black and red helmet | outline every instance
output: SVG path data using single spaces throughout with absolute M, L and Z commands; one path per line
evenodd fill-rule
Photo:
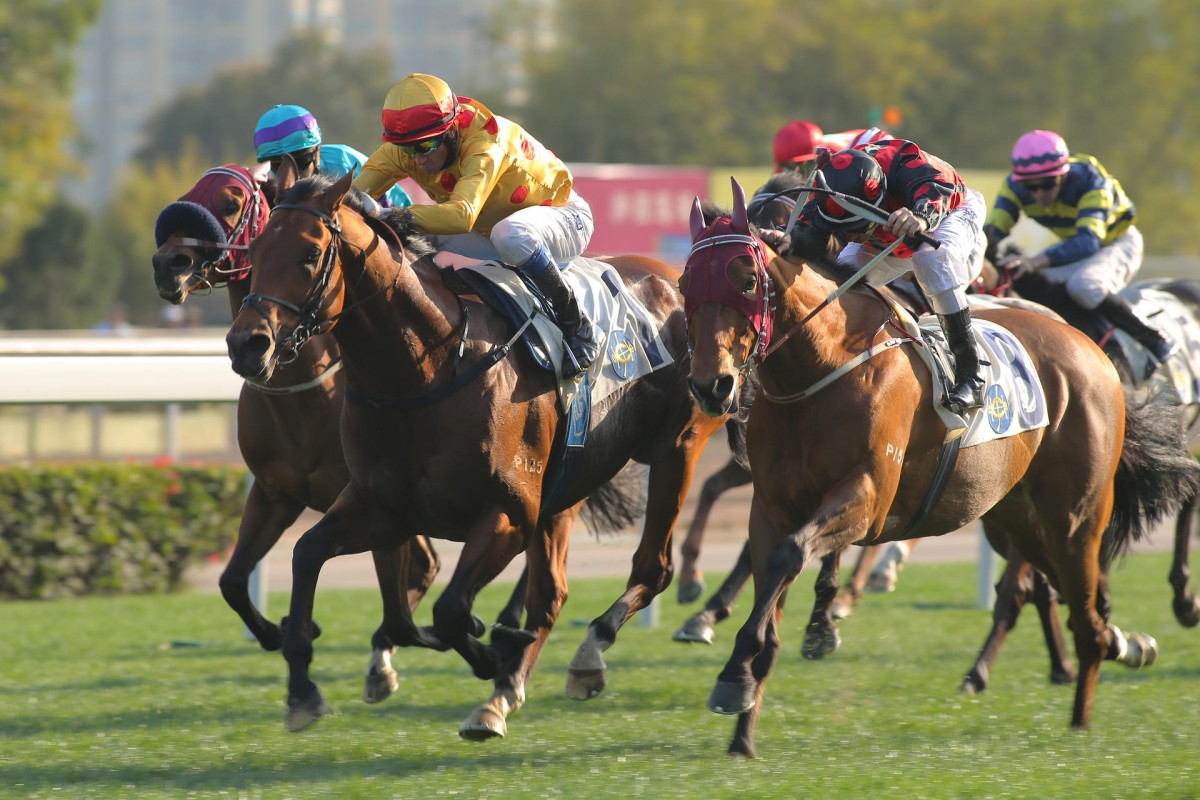
M 819 168 L 829 189 L 850 196 L 881 209 L 886 195 L 886 177 L 879 163 L 870 155 L 859 149 L 846 149 L 833 154 L 829 161 Z M 818 197 L 817 209 L 818 215 L 825 224 L 839 231 L 848 232 L 859 232 L 867 230 L 873 222 L 856 216 L 839 204 L 834 196 Z

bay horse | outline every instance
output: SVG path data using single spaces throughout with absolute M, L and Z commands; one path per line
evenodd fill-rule
M 254 479 L 249 489 L 234 548 L 219 580 L 221 594 L 265 651 L 279 650 L 282 640 L 280 626 L 266 619 L 252 601 L 248 586 L 250 573 L 306 508 L 325 512 L 350 479 L 337 429 L 346 385 L 339 348 L 331 334 L 315 335 L 265 382 L 245 381 L 237 405 L 237 433 L 240 452 Z M 208 170 L 186 194 L 162 210 L 156 225 L 157 250 L 152 257 L 155 284 L 162 299 L 180 305 L 194 292 L 226 287 L 232 318 L 250 290 L 250 262 L 245 249 L 266 225 L 272 198 L 251 170 L 232 164 Z M 396 615 L 398 605 L 413 609 L 431 586 L 441 564 L 435 550 L 424 536 L 417 536 L 410 545 L 373 554 L 386 617 Z M 385 700 L 399 685 L 389 658 L 394 646 L 381 625 L 372 636 L 372 655 L 363 687 L 367 703 Z
M 625 593 L 592 623 L 568 670 L 568 696 L 586 700 L 605 688 L 606 669 L 601 653 L 612 645 L 621 626 L 667 587 L 672 576 L 671 533 L 703 446 L 726 419 L 698 411 L 687 390 L 685 322 L 674 269 L 648 258 L 609 258 L 629 291 L 640 301 L 674 362 L 618 390 L 591 409 L 589 438 L 570 476 L 549 493 L 566 426 L 558 408 L 556 381 L 518 344 L 510 322 L 433 262 L 433 249 L 423 235 L 389 228 L 363 211 L 363 197 L 348 177 L 336 182 L 317 176 L 281 186 L 287 193 L 252 246 L 251 289 L 227 336 L 232 366 L 240 374 L 265 380 L 310 333 L 330 331 L 340 345 L 349 387 L 340 425 L 351 480 L 322 518 L 298 540 L 293 555 L 293 591 L 282 651 L 288 665 L 288 728 L 299 731 L 319 719 L 328 708 L 309 672 L 313 651 L 310 623 L 318 574 L 324 562 L 337 555 L 398 546 L 419 532 L 465 543 L 454 574 L 433 609 L 433 633 L 467 660 L 477 677 L 495 679 L 493 697 L 470 713 L 458 732 L 476 741 L 507 734 L 507 717 L 524 703 L 527 679 L 567 596 L 566 567 L 569 527 L 581 502 L 631 460 L 650 465 L 644 528 Z M 489 645 L 474 636 L 468 623 L 476 593 L 522 551 L 527 556 L 528 580 L 524 629 L 494 627 Z
M 1072 683 L 1073 673 L 1065 655 L 1058 627 L 1055 597 L 1044 576 L 1016 553 L 1003 551 L 1004 542 L 992 543 L 1006 559 L 1006 567 L 996 586 L 996 601 L 993 611 L 993 625 L 974 663 L 963 678 L 962 689 L 970 694 L 987 690 L 991 666 L 998 656 L 1008 632 L 1014 628 L 1025 604 L 1032 600 L 1039 615 L 1050 656 L 1052 683 Z M 1026 293 L 1064 316 L 1063 320 L 1084 332 L 1106 352 L 1124 382 L 1133 392 L 1143 388 L 1142 368 L 1129 357 L 1131 352 L 1145 358 L 1144 348 L 1130 338 L 1116 336 L 1113 326 L 1096 313 L 1086 311 L 1069 300 L 1061 290 L 1048 292 L 1037 282 L 1024 280 L 986 260 L 976 291 L 1000 298 L 1010 297 L 1023 288 Z M 1172 612 L 1183 627 L 1193 627 L 1200 623 L 1200 601 L 1189 589 L 1188 555 L 1197 508 L 1197 497 L 1185 498 L 1177 515 L 1169 580 L 1172 590 Z M 1185 353 L 1200 349 L 1200 282 L 1185 280 L 1138 280 L 1124 289 L 1122 295 L 1135 304 L 1150 290 L 1168 293 L 1178 301 L 1176 312 L 1180 329 L 1185 332 Z M 1200 404 L 1191 399 L 1172 410 L 1194 453 L 1200 436 Z M 1165 376 L 1157 375 L 1153 380 L 1165 380 Z
M 703 483 L 695 515 L 682 543 L 678 599 L 682 604 L 697 599 L 704 590 L 702 574 L 697 567 L 705 526 L 713 505 L 722 492 L 750 483 L 752 478 L 745 454 L 745 413 L 755 394 L 754 380 L 745 380 L 739 404 L 743 414 L 727 425 L 732 456 L 729 462 Z M 861 548 L 851 576 L 832 599 L 818 591 L 801 647 L 802 657 L 818 660 L 836 651 L 841 641 L 835 620 L 847 618 L 877 575 L 872 569 L 880 547 L 870 546 Z M 747 217 L 767 241 L 782 243 L 798 195 L 807 189 L 808 181 L 795 171 L 776 174 L 755 192 L 747 207 Z M 741 551 L 732 569 L 701 610 L 690 616 L 673 635 L 675 642 L 712 644 L 715 636 L 715 625 L 729 617 L 736 599 L 751 576 L 749 543 Z M 915 279 L 902 279 L 880 290 L 890 299 L 917 315 L 931 312 L 928 302 Z M 836 263 L 839 245 L 831 238 L 819 244 L 806 241 L 805 248 L 811 264 L 833 279 L 839 269 Z M 840 586 L 840 550 L 822 558 L 820 584 L 831 582 Z M 706 225 L 726 212 L 707 202 L 701 206 Z
M 869 293 L 848 292 L 827 303 L 837 286 L 800 259 L 773 253 L 749 228 L 742 192 L 736 185 L 734 214 L 705 227 L 698 201 L 692 212 L 693 249 L 681 280 L 692 352 L 689 386 L 706 414 L 732 414 L 744 370 L 756 368 L 761 390 L 748 414 L 747 445 L 755 486 L 748 527 L 756 594 L 754 606 L 709 699 L 710 711 L 739 716 L 729 753 L 752 757 L 761 696 L 779 650 L 778 630 L 787 590 L 806 564 L 853 543 L 875 544 L 912 536 L 942 535 L 980 517 L 1044 575 L 1067 601 L 1079 668 L 1071 724 L 1087 728 L 1102 659 L 1136 666 L 1151 662 L 1156 646 L 1150 636 L 1123 633 L 1107 621 L 1111 606 L 1101 567 L 1143 534 L 1146 526 L 1200 488 L 1200 466 L 1187 454 L 1177 425 L 1157 394 L 1144 406 L 1129 404 L 1112 361 L 1081 332 L 1039 314 L 1013 307 L 979 312 L 977 316 L 1003 325 L 1025 346 L 1044 393 L 1049 425 L 962 449 L 937 503 L 923 507 L 948 430 L 933 408 L 931 376 L 914 343 L 874 347 L 895 312 Z M 861 356 L 867 358 L 848 370 L 844 365 Z

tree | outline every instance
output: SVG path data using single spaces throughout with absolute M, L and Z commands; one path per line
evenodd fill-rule
M 74 48 L 84 28 L 98 17 L 100 0 L 8 0 L 0 5 L 0 99 L 0 209 L 0 264 L 9 258 L 19 245 L 23 233 L 38 220 L 53 200 L 58 176 L 73 166 L 62 145 L 71 135 L 69 104 Z
M 327 43 L 316 34 L 303 34 L 282 44 L 267 65 L 241 65 L 219 71 L 211 81 L 183 94 L 154 114 L 146 125 L 145 145 L 135 155 L 136 160 L 149 169 L 158 161 L 178 159 L 188 145 L 194 147 L 203 164 L 235 163 L 254 163 L 253 132 L 258 118 L 275 104 L 298 104 L 310 110 L 319 122 L 325 142 L 348 144 L 370 155 L 380 142 L 379 107 L 393 82 L 388 55 L 377 50 L 354 54 Z

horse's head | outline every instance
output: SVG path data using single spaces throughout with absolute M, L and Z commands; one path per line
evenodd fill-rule
M 156 286 L 161 297 L 174 304 L 182 303 L 190 291 L 199 285 L 207 288 L 247 277 L 250 266 L 247 248 L 251 240 L 263 230 L 270 213 L 257 174 L 234 163 L 208 170 L 190 191 L 178 201 L 170 204 L 160 213 L 155 226 L 157 250 L 152 259 Z
M 254 267 L 250 279 L 250 290 L 226 337 L 233 371 L 256 382 L 267 382 L 278 365 L 292 360 L 301 346 L 314 335 L 329 329 L 343 305 L 345 289 L 341 264 L 344 218 L 352 215 L 340 215 L 354 176 L 350 173 L 335 182 L 321 175 L 294 182 L 294 174 L 280 175 L 280 196 L 267 226 L 251 245 L 250 254 Z
M 748 226 L 744 193 L 734 180 L 734 209 L 731 217 L 721 217 L 706 225 L 698 198 L 692 209 L 691 222 L 693 246 L 679 283 L 685 301 L 691 362 L 688 384 L 701 409 L 707 414 L 718 416 L 736 411 L 741 375 L 769 344 L 772 324 L 770 308 L 771 280 L 766 266 L 767 248 Z

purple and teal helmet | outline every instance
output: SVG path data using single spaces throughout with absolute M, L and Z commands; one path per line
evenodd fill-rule
M 256 126 L 254 137 L 257 161 L 261 163 L 269 159 L 319 146 L 322 140 L 320 129 L 313 115 L 305 108 L 295 105 L 276 105 L 261 116 Z

